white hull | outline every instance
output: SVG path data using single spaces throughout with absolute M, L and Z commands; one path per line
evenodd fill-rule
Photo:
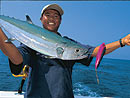
M 17 91 L 0 91 L 0 98 L 24 98 L 24 93 L 20 94 L 19 95 Z
M 0 98 L 24 98 L 24 93 L 20 94 L 19 95 L 17 91 L 0 91 Z M 82 96 L 75 96 L 75 98 L 96 98 L 96 97 L 92 97 Z M 98 97 L 99 98 L 111 98 L 109 97 Z

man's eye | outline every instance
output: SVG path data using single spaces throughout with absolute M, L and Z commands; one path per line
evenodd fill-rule
M 56 18 L 59 18 L 59 16 L 57 15 L 53 16 Z
M 50 14 L 45 14 L 46 16 L 50 16 Z
M 56 18 L 59 16 L 55 15 Z

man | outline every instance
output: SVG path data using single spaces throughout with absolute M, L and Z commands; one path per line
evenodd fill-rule
M 74 60 L 70 61 L 68 60 L 50 59 L 44 57 L 44 54 L 39 53 L 31 49 L 24 45 L 22 45 L 17 48 L 11 43 L 7 43 L 3 42 L 8 39 L 7 38 L 3 31 L 0 28 L 0 47 L 4 54 L 8 56 L 11 70 L 11 72 L 15 74 L 19 74 L 21 71 L 23 67 L 23 65 L 29 65 L 31 68 L 26 91 L 25 98 L 74 98 L 72 87 L 72 79 L 71 74 L 72 76 L 72 71 L 73 65 L 77 62 L 81 63 L 88 66 L 90 63 L 93 57 L 95 57 L 99 48 L 100 47 L 94 47 L 87 45 L 85 47 L 89 49 L 89 53 L 91 53 L 93 54 L 88 56 L 88 57 L 81 60 Z M 63 13 L 64 13 L 62 9 L 59 5 L 55 4 L 51 4 L 44 7 L 41 14 L 41 18 L 40 19 L 42 23 L 44 28 L 57 34 L 60 36 L 61 36 L 59 32 L 58 34 L 58 29 L 61 23 Z M 130 45 L 130 34 L 120 40 L 106 45 L 106 53 L 104 54 L 107 54 L 111 52 L 120 47 L 122 47 L 126 45 Z

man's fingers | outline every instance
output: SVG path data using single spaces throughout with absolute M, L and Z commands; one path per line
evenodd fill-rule
M 128 38 L 124 41 L 126 41 L 126 45 L 129 45 L 130 47 L 130 38 Z

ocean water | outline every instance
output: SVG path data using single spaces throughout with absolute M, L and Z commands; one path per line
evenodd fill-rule
M 73 86 L 73 90 L 74 94 L 79 96 L 96 97 L 115 97 L 126 98 L 130 98 L 130 60 L 126 60 L 114 59 L 103 58 L 103 59 L 97 71 L 97 72 L 99 79 L 99 85 L 97 82 L 95 68 L 95 60 L 94 58 L 90 66 L 88 67 L 85 66 L 80 64 L 81 63 L 76 63 L 74 67 L 73 68 L 72 78 Z M 13 77 L 10 71 L 9 65 L 8 64 L 8 60 L 6 56 L 0 51 L 0 91 L 17 91 L 20 85 L 21 81 L 22 78 L 17 78 Z M 24 85 L 23 90 L 24 91 L 25 91 L 27 79 Z

